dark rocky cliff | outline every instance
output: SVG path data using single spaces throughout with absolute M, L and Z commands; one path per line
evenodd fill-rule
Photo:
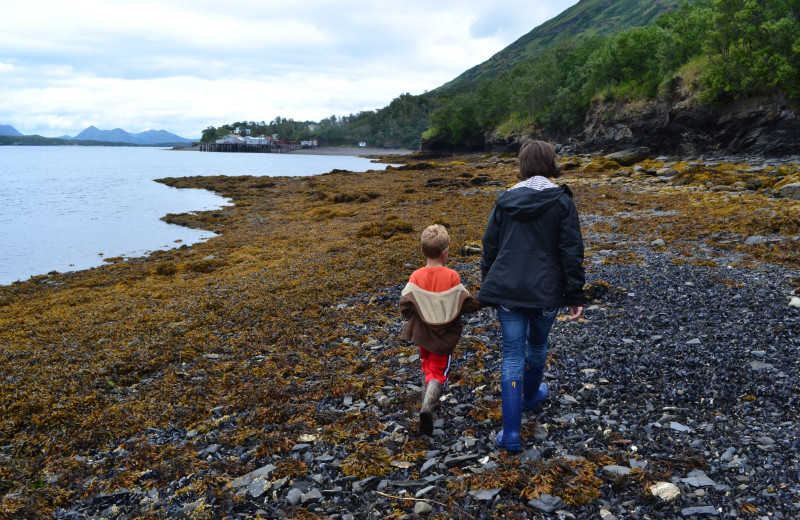
M 635 147 L 646 147 L 654 154 L 690 155 L 713 152 L 770 156 L 782 156 L 800 154 L 800 115 L 794 111 L 786 99 L 780 96 L 763 96 L 739 100 L 723 106 L 712 106 L 699 102 L 694 94 L 687 92 L 679 83 L 670 97 L 651 100 L 614 101 L 596 100 L 587 112 L 583 132 L 579 135 L 569 136 L 551 129 L 540 132 L 535 137 L 569 145 L 577 152 L 612 152 Z M 487 150 L 515 153 L 527 135 L 505 136 L 489 135 L 485 144 Z
M 676 94 L 670 99 L 628 102 L 595 102 L 587 114 L 583 133 L 578 139 L 577 148 L 586 151 L 617 150 L 634 146 L 646 146 L 656 153 L 693 154 L 714 151 L 737 154 L 752 154 L 770 156 L 800 154 L 800 117 L 781 96 L 764 96 L 739 100 L 723 106 L 711 106 L 698 102 L 695 97 Z

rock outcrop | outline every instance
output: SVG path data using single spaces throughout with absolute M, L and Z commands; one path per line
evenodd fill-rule
M 792 108 L 787 99 L 779 95 L 748 98 L 723 105 L 711 105 L 700 102 L 690 87 L 677 80 L 669 96 L 655 99 L 626 101 L 614 100 L 595 100 L 587 112 L 583 129 L 579 135 L 568 135 L 557 129 L 541 129 L 532 134 L 528 133 L 505 136 L 494 133 L 486 136 L 484 149 L 497 153 L 517 153 L 522 142 L 530 137 L 563 144 L 567 152 L 616 152 L 624 150 L 647 148 L 651 154 L 682 155 L 695 155 L 713 152 L 767 156 L 782 156 L 800 154 L 800 115 Z
M 800 153 L 800 118 L 782 96 L 764 96 L 740 100 L 723 106 L 713 106 L 699 102 L 694 96 L 681 94 L 678 90 L 668 99 L 625 102 L 617 101 L 595 101 L 586 115 L 583 135 L 579 139 L 579 148 L 586 151 L 613 150 L 644 146 L 656 153 L 669 154 L 694 154 L 716 151 L 737 154 L 750 154 L 768 156 L 780 156 Z

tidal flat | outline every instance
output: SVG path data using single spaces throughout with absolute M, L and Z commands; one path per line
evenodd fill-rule
M 415 154 L 384 161 L 407 165 L 362 173 L 339 171 L 311 177 L 196 177 L 161 179 L 167 186 L 209 189 L 234 202 L 233 207 L 164 219 L 220 234 L 205 242 L 72 273 L 44 275 L 0 288 L 0 518 L 294 518 L 301 519 L 454 518 L 700 518 L 705 516 L 795 518 L 800 514 L 798 395 L 800 384 L 800 310 L 789 305 L 800 292 L 800 201 L 773 196 L 785 185 L 800 182 L 799 164 L 664 158 L 624 166 L 600 156 L 569 156 L 560 162 L 581 214 L 586 250 L 588 309 L 580 323 L 557 322 L 546 375 L 554 396 L 542 411 L 525 417 L 521 454 L 497 450 L 493 437 L 500 428 L 499 328 L 490 308 L 468 318 L 432 437 L 415 436 L 422 385 L 416 348 L 399 340 L 398 294 L 411 271 L 422 264 L 417 236 L 430 223 L 446 224 L 452 237 L 450 263 L 472 291 L 479 286 L 480 237 L 497 194 L 515 181 L 516 158 L 489 154 L 434 158 Z

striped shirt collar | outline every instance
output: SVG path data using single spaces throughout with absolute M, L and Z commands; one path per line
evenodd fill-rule
M 509 189 L 528 188 L 539 191 L 559 187 L 548 179 L 542 176 L 534 176 L 518 183 Z

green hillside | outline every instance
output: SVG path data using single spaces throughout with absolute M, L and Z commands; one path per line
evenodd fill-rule
M 680 0 L 580 0 L 578 4 L 571 7 L 552 19 L 537 27 L 486 61 L 466 71 L 450 82 L 437 89 L 444 91 L 473 85 L 481 80 L 495 78 L 502 72 L 513 68 L 526 60 L 538 55 L 554 44 L 570 38 L 580 38 L 590 36 L 607 36 L 629 28 L 643 26 L 652 24 L 657 16 L 673 9 L 679 5 Z
M 591 103 L 600 100 L 628 102 L 669 97 L 678 85 L 688 88 L 697 100 L 712 105 L 720 106 L 753 96 L 775 95 L 800 106 L 800 11 L 796 1 L 764 0 L 753 2 L 738 0 L 695 0 L 682 2 L 669 11 L 660 14 L 651 25 L 631 27 L 606 36 L 589 33 L 604 26 L 598 17 L 579 38 L 566 32 L 533 56 L 518 59 L 515 66 L 509 61 L 514 52 L 505 50 L 492 69 L 485 69 L 484 77 L 462 82 L 467 88 L 439 89 L 429 126 L 423 137 L 428 148 L 455 149 L 482 149 L 489 135 L 504 139 L 525 135 L 546 135 L 554 139 L 565 139 L 580 135 Z M 606 15 L 626 5 L 633 12 L 650 14 L 653 2 L 626 0 L 588 0 L 575 6 L 583 11 L 591 5 L 607 5 Z M 531 37 L 528 44 L 516 45 L 528 48 L 536 38 Z M 489 77 L 489 70 L 501 70 L 493 77 Z M 545 38 L 545 32 L 537 28 L 538 37 Z

